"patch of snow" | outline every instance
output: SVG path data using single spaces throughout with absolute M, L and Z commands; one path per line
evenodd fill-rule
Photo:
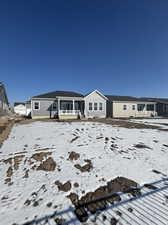
M 87 192 L 96 190 L 95 189 L 118 176 L 126 177 L 135 181 L 140 184 L 152 182 L 159 179 L 161 175 L 152 172 L 152 168 L 168 175 L 168 166 L 167 162 L 168 154 L 168 133 L 164 131 L 147 129 L 130 129 L 112 126 L 100 123 L 86 122 L 76 122 L 72 123 L 60 122 L 35 122 L 30 124 L 18 125 L 13 128 L 10 135 L 1 148 L 0 161 L 0 169 L 1 173 L 0 186 L 0 217 L 4 225 L 15 223 L 22 223 L 32 219 L 36 216 L 40 217 L 52 213 L 56 210 L 62 210 L 66 209 L 72 205 L 71 201 L 66 197 L 71 192 L 78 194 L 81 198 L 83 191 Z M 41 151 L 42 152 L 52 152 L 51 156 L 57 165 L 55 171 L 44 171 L 31 169 L 31 165 L 24 159 L 30 159 L 33 154 Z M 20 155 L 25 155 L 19 166 L 18 170 L 14 170 L 11 179 L 12 185 L 5 184 L 6 172 L 10 165 L 3 162 L 3 160 L 14 156 L 21 151 Z M 92 160 L 93 168 L 90 172 L 81 173 L 74 165 L 77 164 L 84 165 L 86 159 Z M 72 185 L 71 191 L 66 192 L 58 191 L 58 187 L 55 184 L 56 179 L 63 183 L 70 181 Z M 80 154 L 80 158 L 75 161 L 67 160 L 71 151 L 73 151 Z M 141 143 L 150 148 L 138 148 L 134 145 Z M 26 170 L 30 169 L 28 178 L 23 178 Z M 31 205 L 25 206 L 26 200 L 32 201 Z M 34 206 L 32 205 L 35 200 L 40 205 Z M 53 202 L 51 207 L 46 206 L 48 202 Z M 74 187 L 73 185 L 76 181 L 80 187 Z M 79 136 L 75 141 L 71 142 L 75 136 Z M 6 199 L 2 198 L 7 195 Z M 32 195 L 35 191 L 36 195 Z M 56 204 L 57 208 L 53 208 Z M 101 180 L 102 177 L 106 180 Z

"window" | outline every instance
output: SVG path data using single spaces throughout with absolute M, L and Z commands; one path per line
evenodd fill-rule
M 94 109 L 96 112 L 97 108 L 97 103 L 94 103 Z
M 89 111 L 92 111 L 92 103 L 89 103 Z
M 102 103 L 99 103 L 99 110 L 102 111 L 103 105 Z
M 40 103 L 38 102 L 34 102 L 34 110 L 39 110 L 40 108 Z
M 55 111 L 57 110 L 57 103 L 54 102 L 52 105 L 52 110 Z
M 145 104 L 138 104 L 137 107 L 138 111 L 143 111 L 145 107 Z
M 154 104 L 147 104 L 147 111 L 154 111 Z
M 123 110 L 127 110 L 127 105 L 123 105 Z
M 132 110 L 135 110 L 136 108 L 136 106 L 134 105 L 132 105 Z

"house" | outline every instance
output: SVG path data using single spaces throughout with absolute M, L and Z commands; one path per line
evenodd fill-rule
M 150 98 L 141 98 L 126 96 L 105 95 L 97 90 L 92 91 L 92 92 L 85 95 L 78 93 L 70 91 L 57 91 L 44 94 L 32 97 L 31 102 L 31 114 L 32 118 L 48 118 L 71 119 L 75 119 L 84 117 L 87 118 L 102 118 L 111 117 L 115 118 L 146 117 L 164 116 L 168 115 L 168 99 Z
M 162 116 L 167 117 L 168 115 L 168 98 L 141 98 L 142 100 L 149 101 L 154 101 L 156 104 L 156 108 L 157 114 L 158 116 Z
M 107 97 L 97 90 L 94 90 L 94 91 L 86 95 L 84 98 L 85 105 L 84 114 L 86 118 L 96 118 L 94 117 L 101 118 L 105 118 L 107 115 L 106 111 L 106 107 L 108 99 Z
M 9 104 L 7 95 L 4 84 L 1 82 L 0 83 L 0 111 L 1 113 L 5 111 L 8 111 L 9 109 Z
M 107 115 L 108 117 L 119 118 L 139 117 L 152 117 L 157 116 L 156 102 L 152 100 L 148 99 L 143 99 L 134 97 L 126 96 L 120 96 L 106 95 L 107 99 L 108 97 L 107 108 Z
M 48 93 L 32 97 L 31 102 L 31 114 L 32 118 L 50 118 L 69 119 L 76 119 L 80 117 L 84 116 L 84 97 L 82 94 L 70 91 L 56 91 Z

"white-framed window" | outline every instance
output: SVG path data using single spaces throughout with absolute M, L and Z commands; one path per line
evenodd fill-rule
M 52 110 L 55 111 L 57 110 L 57 103 L 55 101 L 52 105 Z
M 92 104 L 93 103 L 89 102 L 89 111 L 92 111 Z
M 127 105 L 123 105 L 123 110 L 127 110 Z
M 154 104 L 147 104 L 147 111 L 154 111 Z
M 39 110 L 40 108 L 40 102 L 34 102 L 34 110 Z
M 132 110 L 135 110 L 136 108 L 136 106 L 134 105 L 132 105 Z
M 103 109 L 103 104 L 101 103 L 99 103 L 99 110 L 102 111 Z
M 138 111 L 143 111 L 145 107 L 145 104 L 138 104 L 137 107 Z
M 94 105 L 94 109 L 96 112 L 97 108 L 97 103 L 95 101 Z

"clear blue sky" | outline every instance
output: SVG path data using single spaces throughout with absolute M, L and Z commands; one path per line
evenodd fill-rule
M 27 100 L 31 96 L 55 90 L 72 90 L 83 93 L 86 93 L 94 89 L 98 89 L 106 94 L 165 97 L 168 97 L 168 0 L 54 0 L 1 0 L 0 6 L 0 81 L 4 82 L 6 86 L 10 102 Z

